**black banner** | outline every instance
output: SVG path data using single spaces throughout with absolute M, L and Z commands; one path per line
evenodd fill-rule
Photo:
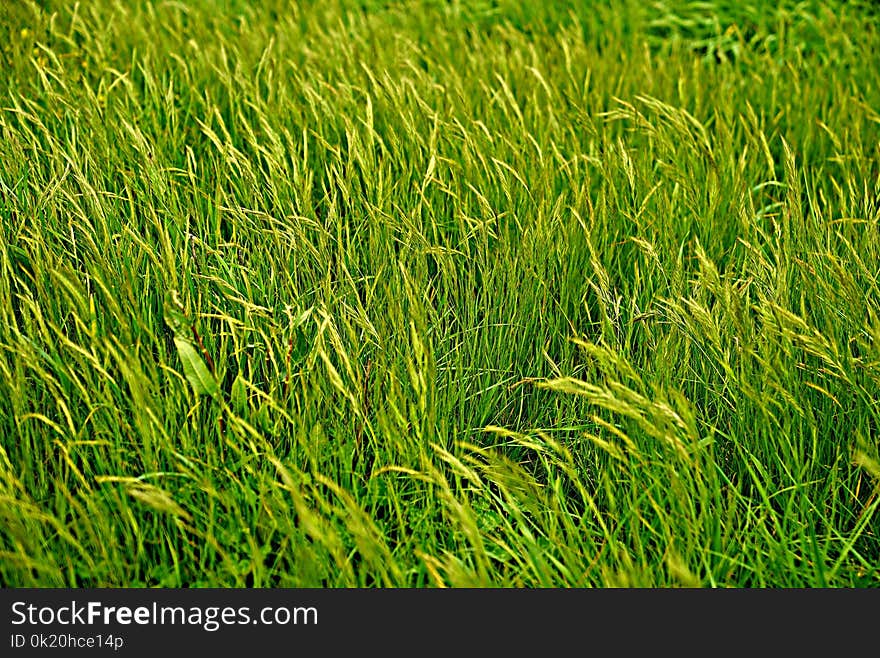
M 294 655 L 318 650 L 323 655 L 363 654 L 398 655 L 445 652 L 455 655 L 543 655 L 553 653 L 587 655 L 610 651 L 631 655 L 643 652 L 705 653 L 759 645 L 762 653 L 777 650 L 790 654 L 799 644 L 814 651 L 824 644 L 838 654 L 848 646 L 859 648 L 875 635 L 879 596 L 876 590 L 510 590 L 270 589 L 5 589 L 0 592 L 4 636 L 0 640 L 0 656 L 24 655 L 35 651 L 66 655 L 179 655 L 193 651 L 223 655 L 257 651 Z

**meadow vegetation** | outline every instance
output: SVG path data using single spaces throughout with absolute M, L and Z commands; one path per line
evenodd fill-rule
M 880 585 L 880 73 L 877 5 L 866 2 L 709 2 L 315 1 L 26 0 L 0 8 L 0 581 L 4 586 L 335 587 L 875 587 Z

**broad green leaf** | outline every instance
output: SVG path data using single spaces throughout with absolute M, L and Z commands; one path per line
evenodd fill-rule
M 232 385 L 231 392 L 231 403 L 236 412 L 243 413 L 247 407 L 247 392 L 245 383 L 241 373 L 238 373 Z
M 176 335 L 174 341 L 183 365 L 184 373 L 197 395 L 205 395 L 216 396 L 219 392 L 219 386 L 216 380 L 205 364 L 195 347 L 190 342 Z
M 290 355 L 290 359 L 291 365 L 297 365 L 307 357 L 312 347 L 309 341 L 306 333 L 301 327 L 296 327 L 294 331 L 294 336 L 292 340 Z

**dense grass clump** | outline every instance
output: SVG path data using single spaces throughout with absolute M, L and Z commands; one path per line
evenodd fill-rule
M 0 578 L 5 586 L 551 586 L 880 586 L 880 79 L 877 10 L 869 3 L 781 2 L 362 2 L 48 0 L 8 3 L 0 11 Z

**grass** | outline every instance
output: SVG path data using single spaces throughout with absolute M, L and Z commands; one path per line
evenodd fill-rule
M 603 2 L 599 3 L 417 2 L 46 1 L 11 3 L 0 19 L 0 580 L 5 586 L 330 587 L 875 587 L 880 585 L 880 287 L 880 75 L 873 58 L 880 44 L 875 7 L 869 3 Z

